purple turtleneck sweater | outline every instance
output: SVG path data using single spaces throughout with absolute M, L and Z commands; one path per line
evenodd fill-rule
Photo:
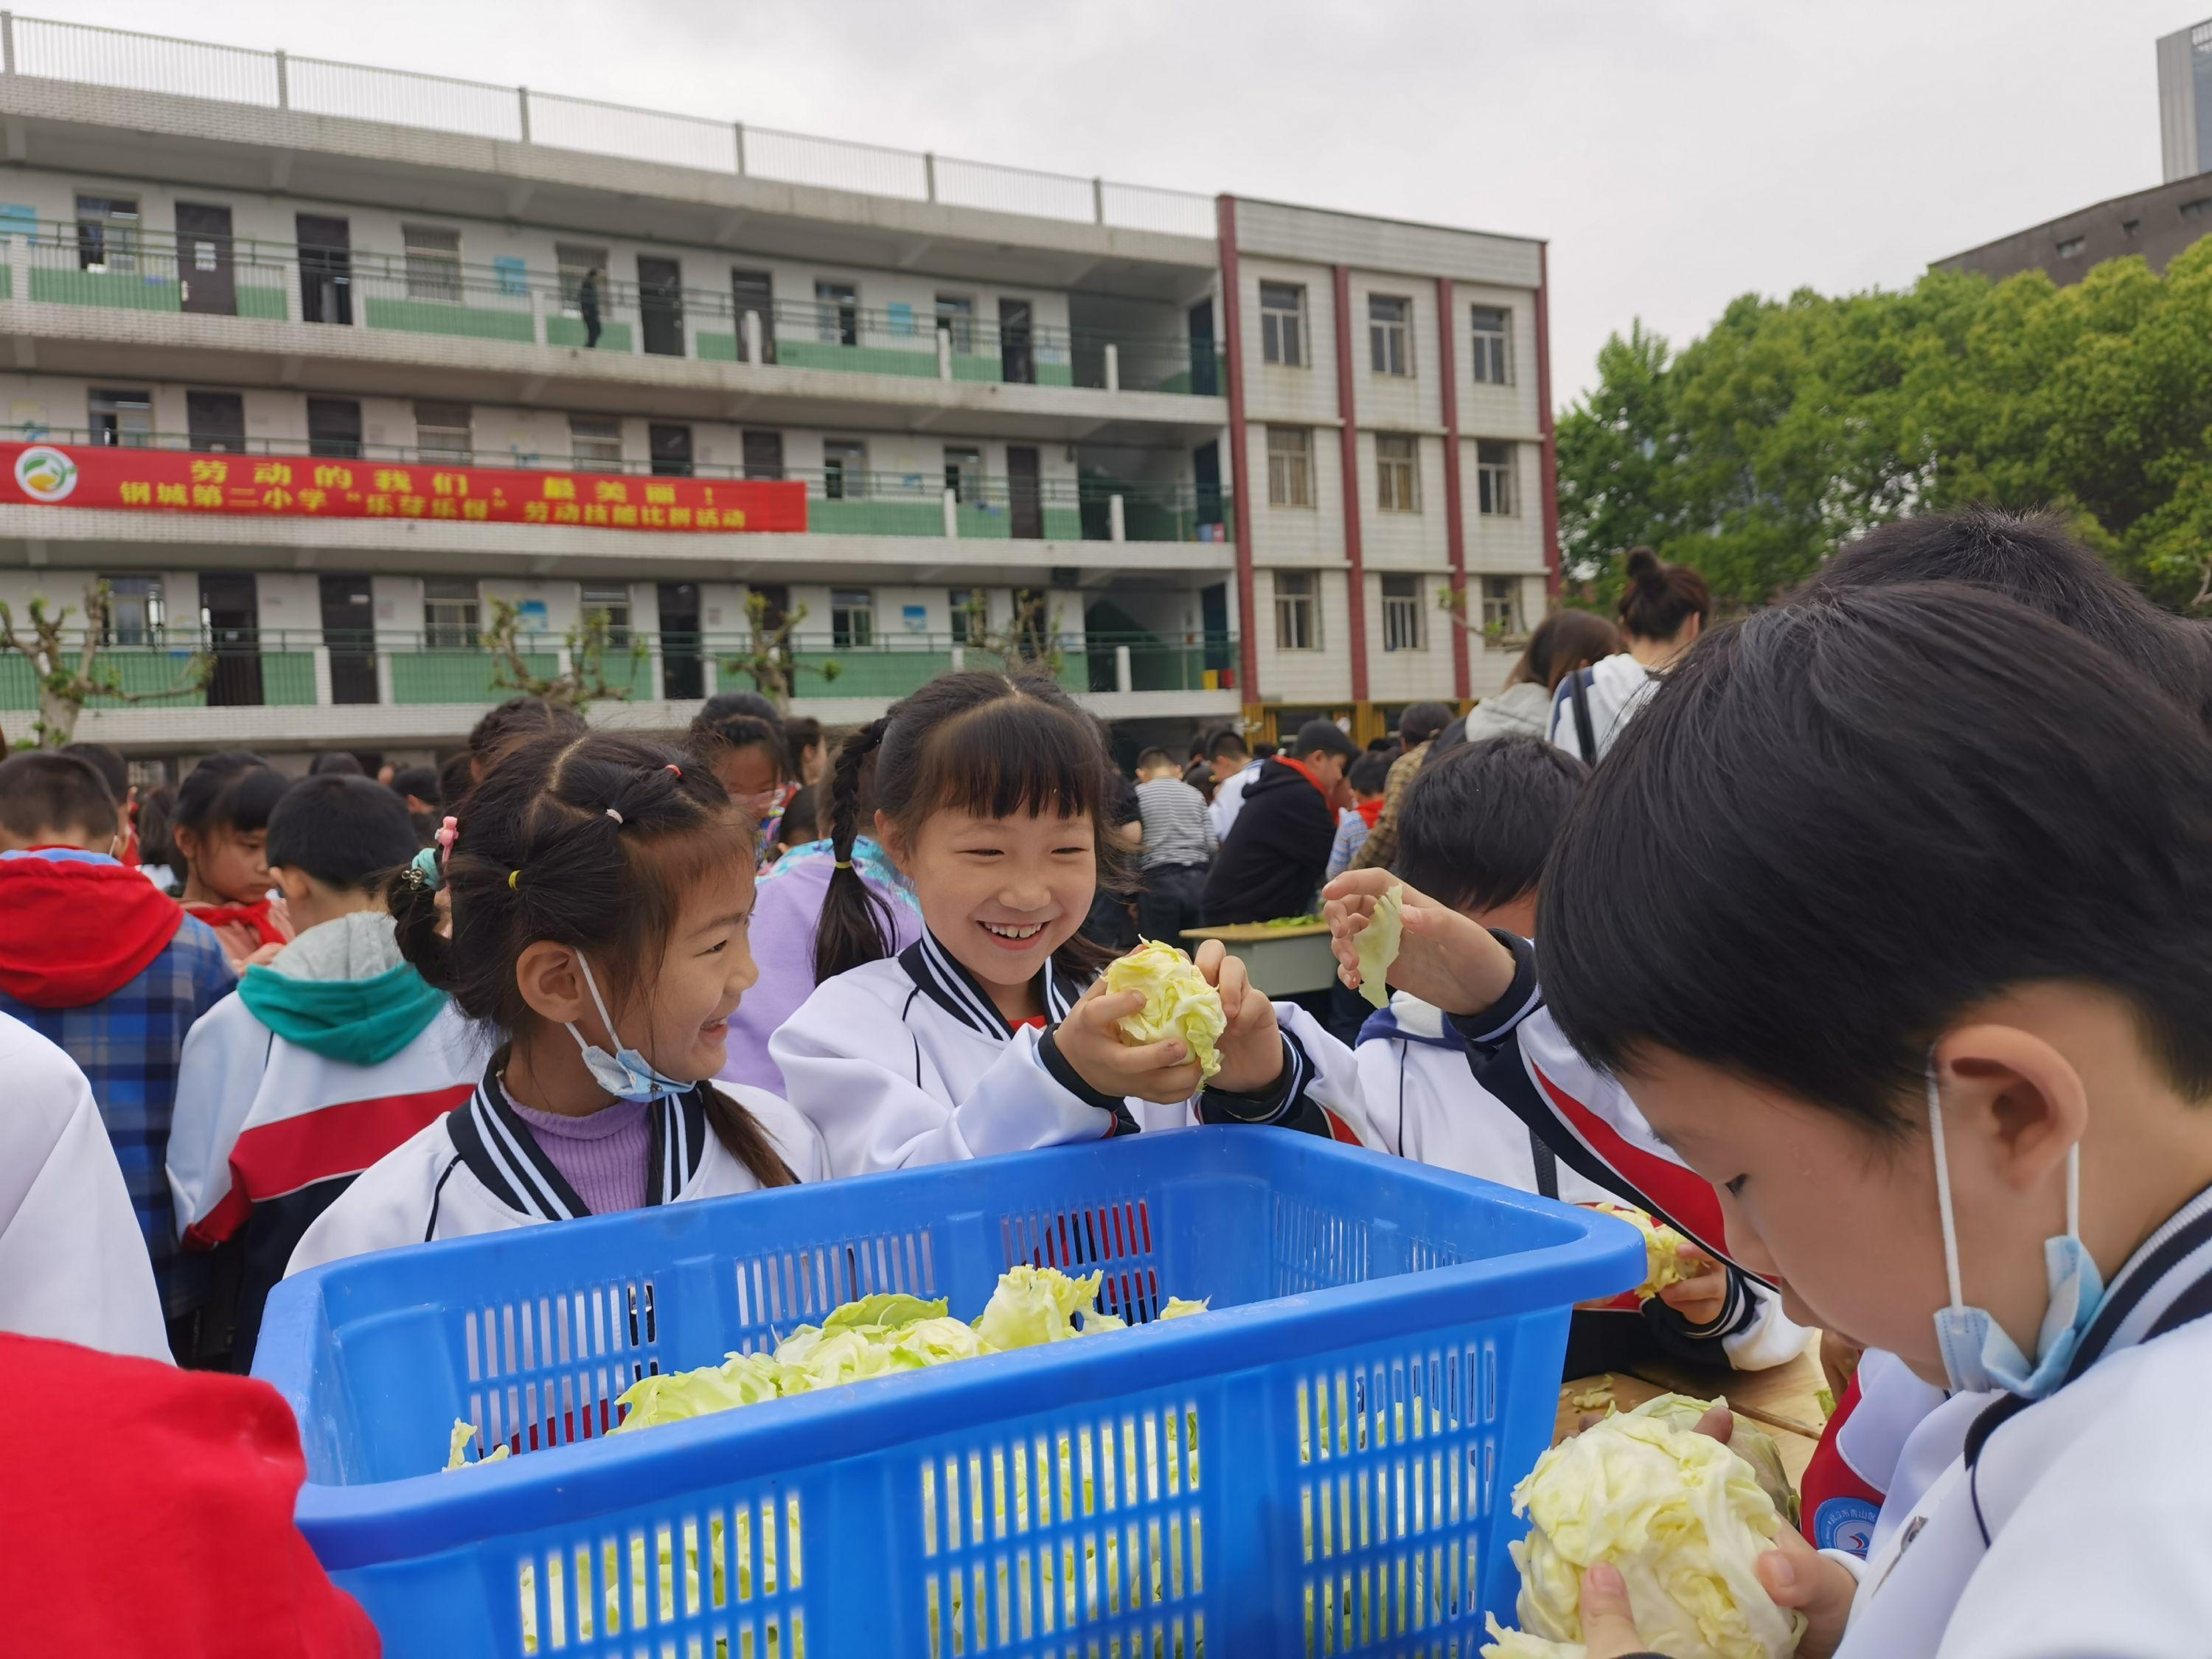
M 621 1100 L 585 1116 L 569 1116 L 536 1110 L 511 1101 L 514 1111 L 531 1129 L 546 1155 L 595 1216 L 644 1206 L 647 1195 L 647 1168 L 651 1149 L 649 1103 Z

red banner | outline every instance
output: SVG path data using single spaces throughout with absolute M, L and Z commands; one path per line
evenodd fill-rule
M 0 443 L 0 502 L 179 514 L 333 519 L 383 518 L 571 526 L 667 532 L 803 532 L 807 527 L 804 482 L 655 477 L 318 459 L 195 453 L 140 448 Z

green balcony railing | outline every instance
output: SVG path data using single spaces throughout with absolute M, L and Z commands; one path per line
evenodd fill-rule
M 180 629 L 103 647 L 95 662 L 143 707 L 197 708 L 218 706 L 487 705 L 514 694 L 502 665 L 475 642 L 470 623 L 425 633 L 235 630 L 216 636 Z M 796 699 L 895 700 L 955 666 L 1002 666 L 999 644 L 940 633 L 880 630 L 873 616 L 848 617 L 843 628 L 794 635 L 787 650 Z M 1122 652 L 1127 651 L 1126 689 L 1141 692 L 1204 692 L 1228 687 L 1237 653 L 1232 635 L 1062 635 L 1048 647 L 1060 683 L 1073 692 L 1106 694 L 1124 689 Z M 599 664 L 599 676 L 638 702 L 687 702 L 719 691 L 757 689 L 737 663 L 750 657 L 750 637 L 721 633 L 647 635 L 619 629 Z M 573 668 L 564 639 L 549 633 L 525 635 L 520 642 L 526 674 L 550 681 Z M 23 712 L 37 708 L 36 684 L 25 658 L 0 655 L 0 711 Z M 122 708 L 130 699 L 99 696 L 88 708 Z
M 583 314 L 581 272 L 532 270 L 520 258 L 477 264 L 440 252 L 319 248 L 249 238 L 194 239 L 182 258 L 174 236 L 143 226 L 87 222 L 0 222 L 8 261 L 0 274 L 0 298 L 17 297 L 16 267 L 28 298 L 51 303 L 118 309 L 229 314 L 438 336 L 727 362 L 764 361 L 789 368 L 968 381 L 1219 395 L 1225 386 L 1224 358 L 1213 343 L 1176 335 L 1077 328 L 896 305 L 877 308 L 838 297 L 764 300 L 728 289 L 641 283 L 602 274 L 594 283 L 601 331 L 592 343 Z

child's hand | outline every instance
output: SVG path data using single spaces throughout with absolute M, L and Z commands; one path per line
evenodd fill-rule
M 1102 1094 L 1139 1098 L 1163 1104 L 1184 1102 L 1198 1092 L 1202 1080 L 1200 1066 L 1181 1037 L 1171 1037 L 1145 1044 L 1129 1044 L 1119 1035 L 1118 1022 L 1144 1007 L 1145 997 L 1141 991 L 1108 993 L 1103 975 L 1093 982 L 1053 1033 L 1054 1046 L 1083 1081 Z
M 261 945 L 258 932 L 241 922 L 228 922 L 214 927 L 227 958 L 234 973 L 243 971 Z
M 1728 1281 L 1724 1267 L 1689 1244 L 1678 1245 L 1676 1254 L 1689 1276 L 1659 1291 L 1659 1298 L 1694 1327 L 1711 1325 L 1724 1310 L 1728 1297 Z
M 1400 952 L 1388 971 L 1390 984 L 1452 1015 L 1478 1012 L 1498 1000 L 1510 987 L 1516 963 L 1511 953 L 1474 921 L 1402 884 L 1386 869 L 1364 869 L 1345 872 L 1323 888 L 1324 915 L 1331 928 L 1331 945 L 1340 963 L 1339 976 L 1348 988 L 1360 987 L 1356 940 L 1371 916 L 1377 899 L 1395 884 L 1401 886 L 1403 924 Z
M 1280 1077 L 1284 1062 L 1282 1038 L 1271 1000 L 1251 988 L 1244 962 L 1228 954 L 1221 940 L 1209 939 L 1200 944 L 1193 962 L 1205 979 L 1218 989 L 1228 1025 L 1216 1044 L 1222 1066 L 1210 1085 L 1234 1093 L 1252 1094 L 1266 1090 Z
M 269 966 L 285 947 L 281 944 L 269 943 L 261 945 L 253 950 L 238 964 L 240 972 L 249 967 Z

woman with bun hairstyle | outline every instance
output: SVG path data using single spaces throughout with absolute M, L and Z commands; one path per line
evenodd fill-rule
M 1620 729 L 1656 689 L 1656 678 L 1673 665 L 1698 638 L 1711 611 L 1709 589 L 1702 575 L 1689 566 L 1663 562 L 1649 547 L 1631 548 L 1625 559 L 1626 584 L 1617 608 L 1626 651 L 1564 678 L 1553 691 L 1550 731 L 1551 741 L 1592 764 L 1607 753 Z

